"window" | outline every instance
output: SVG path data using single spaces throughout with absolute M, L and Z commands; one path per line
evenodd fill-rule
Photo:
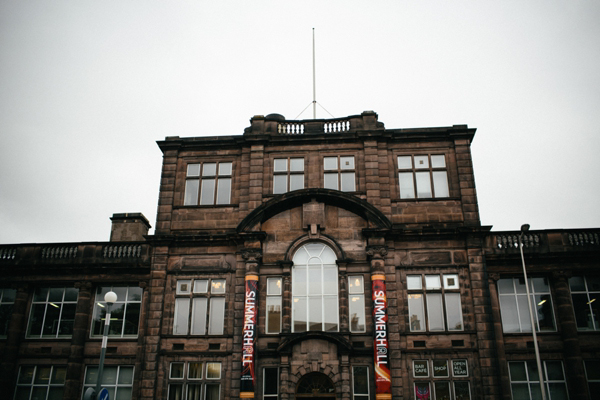
M 66 373 L 66 367 L 62 366 L 20 366 L 19 371 L 15 396 L 16 400 L 47 400 L 62 399 L 63 395 Z
M 600 278 L 579 276 L 575 276 L 569 279 L 569 283 L 572 296 L 572 300 L 575 313 L 578 330 L 600 330 L 600 301 L 596 301 L 600 296 Z
M 503 329 L 505 333 L 522 332 L 531 332 L 531 322 L 525 287 L 524 278 L 508 278 L 506 279 L 499 279 L 497 284 L 499 296 Z M 547 278 L 539 277 L 529 279 L 532 306 L 538 311 L 534 313 L 534 320 L 536 324 L 536 331 L 555 331 L 552 301 L 548 282 Z
M 137 336 L 140 316 L 141 303 L 143 290 L 138 287 L 115 286 L 109 287 L 97 287 L 95 300 L 94 313 L 92 325 L 92 336 L 102 336 L 104 327 L 107 303 L 104 300 L 104 295 L 111 290 L 117 294 L 117 301 L 111 306 L 111 318 L 109 330 L 109 336 L 116 337 L 133 337 Z
M 72 335 L 78 294 L 78 289 L 74 288 L 37 288 L 34 293 L 27 334 L 30 337 L 48 338 L 69 337 Z
M 220 396 L 221 362 L 172 362 L 170 366 L 168 396 L 168 400 L 218 400 Z
M 400 198 L 405 199 L 441 197 L 449 197 L 449 190 L 445 159 L 444 155 L 410 155 L 408 156 L 399 156 L 397 160 L 398 162 L 398 169 Z
M 514 361 L 509 363 L 509 371 L 511 384 L 511 388 L 513 399 L 536 399 L 541 398 L 537 365 L 535 361 Z M 561 361 L 542 361 L 543 374 L 543 378 L 548 399 L 568 399 L 567 390 L 562 363 Z
M 101 383 L 102 388 L 106 388 L 108 390 L 110 399 L 119 400 L 130 400 L 132 397 L 134 366 L 106 366 L 105 364 L 103 371 Z M 95 388 L 98 380 L 98 366 L 88 366 L 86 369 L 85 381 L 83 390 L 83 394 L 89 388 Z
M 178 335 L 204 335 L 208 332 L 209 335 L 222 335 L 224 330 L 225 301 L 226 285 L 225 279 L 197 279 L 193 280 L 178 280 L 177 284 L 175 304 L 175 312 L 173 328 L 173 334 Z
M 274 159 L 273 192 L 275 194 L 279 194 L 304 188 L 304 158 L 281 158 L 279 159 Z
M 407 275 L 408 302 L 410 330 L 415 332 L 422 331 L 459 331 L 463 330 L 462 309 L 459 288 L 458 274 L 445 274 L 443 275 Z
M 355 169 L 354 156 L 336 156 L 334 157 L 324 157 L 324 188 L 329 189 L 339 190 L 347 192 L 352 192 L 356 190 L 355 185 Z
M 274 277 L 272 278 L 267 278 L 266 318 L 266 333 L 270 334 L 273 333 L 280 333 L 282 320 L 281 316 L 282 300 L 282 277 Z
M 348 276 L 349 300 L 349 309 L 350 331 L 353 332 L 366 332 L 365 319 L 365 309 L 364 286 L 364 280 L 363 276 L 360 275 L 356 276 Z
M 585 360 L 584 362 L 586 374 L 586 377 L 588 384 L 589 393 L 592 394 L 596 393 L 600 393 L 600 360 Z
M 466 359 L 455 359 L 451 360 L 441 359 L 433 360 L 413 360 L 413 371 L 415 395 L 417 399 L 433 399 L 444 400 L 448 399 L 461 400 L 470 400 L 470 382 L 462 378 L 468 378 L 468 365 Z
M 263 368 L 263 400 L 278 400 L 279 378 L 279 372 L 278 368 L 274 367 Z
M 16 295 L 16 290 L 12 289 L 0 289 L 0 338 L 4 338 L 7 336 L 8 330 Z
M 339 304 L 338 299 L 338 272 L 335 254 L 332 249 L 322 243 L 311 243 L 303 246 L 297 250 L 293 257 L 292 284 L 292 332 L 319 331 L 337 332 L 339 328 L 338 319 Z
M 230 204 L 232 173 L 232 162 L 214 162 L 212 163 L 188 164 L 185 190 L 184 205 L 216 205 Z
M 370 400 L 369 385 L 369 371 L 368 367 L 364 366 L 354 366 L 352 370 L 353 386 L 353 400 Z

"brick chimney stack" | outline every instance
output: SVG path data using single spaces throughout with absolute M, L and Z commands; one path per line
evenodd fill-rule
M 151 226 L 145 216 L 141 213 L 118 213 L 111 216 L 112 225 L 111 230 L 110 241 L 124 241 L 126 242 L 141 241 L 145 240 L 144 236 L 147 235 Z

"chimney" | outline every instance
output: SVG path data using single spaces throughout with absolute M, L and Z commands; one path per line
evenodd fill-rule
M 110 218 L 112 222 L 110 242 L 119 241 L 131 242 L 136 241 L 145 241 L 144 235 L 147 235 L 151 226 L 145 216 L 141 213 L 119 213 L 114 215 Z

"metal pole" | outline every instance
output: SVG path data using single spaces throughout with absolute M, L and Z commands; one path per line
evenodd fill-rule
M 540 356 L 537 339 L 536 326 L 534 321 L 532 304 L 530 294 L 528 281 L 525 262 L 524 258 L 522 237 L 524 233 L 529 229 L 529 225 L 523 225 L 521 228 L 521 232 L 519 236 L 519 245 L 521 257 L 527 297 L 529 309 L 530 318 L 532 329 L 534 347 L 538 371 L 539 381 L 542 400 L 546 400 L 546 396 L 544 383 L 543 378 L 543 373 Z
M 315 36 L 314 27 L 313 30 L 313 119 L 316 119 L 316 77 L 315 58 Z
M 108 335 L 111 315 L 111 309 L 112 303 L 107 303 L 107 312 L 106 312 L 104 328 L 103 335 L 99 365 L 97 381 L 95 390 L 97 397 L 101 389 L 101 384 L 103 373 L 105 356 L 106 352 Z

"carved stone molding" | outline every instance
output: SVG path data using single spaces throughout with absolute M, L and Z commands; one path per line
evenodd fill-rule
M 572 271 L 565 270 L 561 270 L 559 271 L 553 271 L 552 274 L 553 279 L 557 281 L 563 280 L 566 281 L 573 276 L 573 275 Z
M 260 263 L 260 260 L 262 260 L 262 251 L 259 249 L 244 249 L 240 252 L 243 259 L 244 259 L 246 263 Z
M 92 283 L 88 281 L 77 281 L 79 282 L 75 282 L 74 287 L 80 290 L 81 291 L 85 290 L 86 291 L 91 291 L 92 285 Z
M 366 253 L 369 258 L 372 259 L 383 259 L 388 253 L 388 251 L 386 246 L 368 246 L 366 249 Z
M 500 274 L 498 273 L 489 273 L 488 275 L 489 279 L 494 280 L 492 281 L 497 282 L 500 278 Z

